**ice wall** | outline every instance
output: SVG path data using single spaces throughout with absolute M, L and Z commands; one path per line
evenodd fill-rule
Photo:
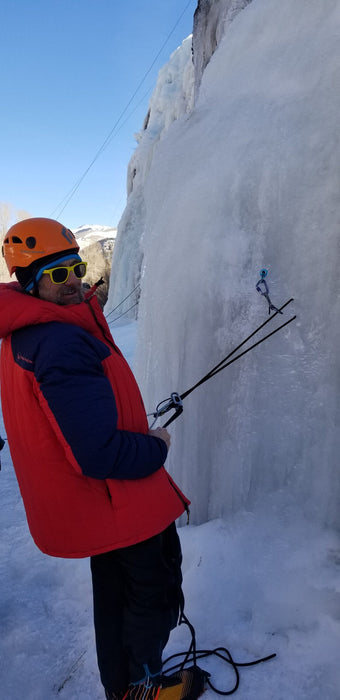
M 113 309 L 128 294 L 135 288 L 134 293 L 130 296 L 124 309 L 133 306 L 130 316 L 136 317 L 137 307 L 133 305 L 139 301 L 139 287 L 143 255 L 142 241 L 145 228 L 144 184 L 147 177 L 155 151 L 173 122 L 192 110 L 194 95 L 194 72 L 192 60 L 192 37 L 188 36 L 171 56 L 169 62 L 160 70 L 154 92 L 151 98 L 143 127 L 139 133 L 135 135 L 138 146 L 129 163 L 127 177 L 127 206 L 119 223 L 113 259 L 113 272 L 111 278 L 107 310 Z
M 236 17 L 206 69 L 198 103 L 188 118 L 174 123 L 156 149 L 144 190 L 143 280 L 139 314 L 139 333 L 136 370 L 149 411 L 173 390 L 184 391 L 267 316 L 266 302 L 254 289 L 262 266 L 269 268 L 268 282 L 274 303 L 279 304 L 294 295 L 298 322 L 186 399 L 184 415 L 172 426 L 173 442 L 167 466 L 192 498 L 194 520 L 199 521 L 225 514 L 242 506 L 250 507 L 266 492 L 282 490 L 318 521 L 339 524 L 339 456 L 340 452 L 339 359 L 339 274 L 340 42 L 340 4 L 307 0 L 255 0 Z
M 134 254 L 143 260 L 142 289 L 139 312 L 136 369 L 148 411 L 173 391 L 183 392 L 268 316 L 266 302 L 254 289 L 263 265 L 269 269 L 268 281 L 273 302 L 278 305 L 293 295 L 298 321 L 187 398 L 183 415 L 173 426 L 168 468 L 191 497 L 193 521 L 198 522 L 246 507 L 250 508 L 268 492 L 282 493 L 282 508 L 286 500 L 295 499 L 298 507 L 322 523 L 340 525 L 339 455 L 340 451 L 339 271 L 340 43 L 340 5 L 332 0 L 320 4 L 317 0 L 254 0 L 234 20 L 204 71 L 199 100 L 192 112 L 175 121 L 159 141 L 145 172 L 145 183 L 130 195 L 124 216 L 126 227 L 133 227 L 135 239 L 126 234 L 127 256 L 116 260 L 113 275 L 126 275 L 126 291 L 132 290 L 131 270 L 136 269 Z

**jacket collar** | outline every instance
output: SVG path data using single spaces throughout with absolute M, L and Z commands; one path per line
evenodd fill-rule
M 79 304 L 61 306 L 51 302 L 38 299 L 22 290 L 21 286 L 16 282 L 0 283 L 0 338 L 4 338 L 13 332 L 24 327 L 54 321 L 78 325 L 97 337 L 104 338 L 109 342 L 114 343 L 110 331 L 95 294 L 96 285 L 86 292 L 85 300 Z

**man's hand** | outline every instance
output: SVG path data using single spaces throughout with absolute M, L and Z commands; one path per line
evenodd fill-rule
M 166 443 L 168 451 L 170 447 L 171 438 L 169 433 L 166 428 L 159 427 L 148 431 L 148 434 L 160 438 Z

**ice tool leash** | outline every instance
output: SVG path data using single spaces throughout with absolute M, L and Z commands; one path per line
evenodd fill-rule
M 240 353 L 237 352 L 261 330 L 279 314 L 283 314 L 283 310 L 295 299 L 291 298 L 279 308 L 273 307 L 270 301 L 271 310 L 275 309 L 274 313 L 270 316 L 246 338 L 205 375 L 191 387 L 181 394 L 173 392 L 170 397 L 162 401 L 158 404 L 154 413 L 150 414 L 155 418 L 150 428 L 154 425 L 158 418 L 162 416 L 170 410 L 174 410 L 173 414 L 163 426 L 166 427 L 172 423 L 183 411 L 183 400 L 197 388 L 234 362 L 268 339 L 296 319 L 296 315 L 294 315 L 259 340 L 258 340 Z

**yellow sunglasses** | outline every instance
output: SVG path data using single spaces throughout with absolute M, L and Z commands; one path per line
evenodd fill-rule
M 70 272 L 73 272 L 77 278 L 81 279 L 85 276 L 87 268 L 87 262 L 82 261 L 78 262 L 71 266 L 60 266 L 44 270 L 41 274 L 49 274 L 51 281 L 55 284 L 63 284 L 68 280 Z

